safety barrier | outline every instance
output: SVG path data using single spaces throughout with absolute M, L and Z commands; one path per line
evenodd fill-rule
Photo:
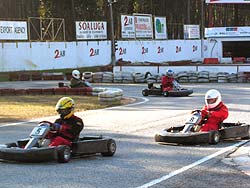
M 89 87 L 81 88 L 74 88 L 60 87 L 58 88 L 30 88 L 24 89 L 4 88 L 0 88 L 0 96 L 7 96 L 28 95 L 81 95 L 94 96 L 98 96 L 98 100 L 102 103 L 112 102 L 119 101 L 122 99 L 123 94 L 123 90 L 116 88 L 97 88 L 99 87 L 93 88 Z

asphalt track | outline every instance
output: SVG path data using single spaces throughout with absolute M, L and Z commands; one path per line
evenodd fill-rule
M 240 188 L 249 187 L 250 182 L 250 178 L 239 170 L 236 166 L 232 166 L 222 162 L 233 150 L 246 141 L 236 140 L 223 141 L 216 145 L 198 145 L 192 146 L 162 145 L 155 143 L 153 138 L 156 132 L 173 125 L 182 124 L 189 115 L 192 109 L 201 108 L 204 102 L 204 95 L 207 90 L 211 88 L 219 89 L 222 94 L 223 100 L 230 109 L 230 114 L 226 122 L 243 122 L 250 123 L 248 116 L 250 109 L 250 102 L 249 100 L 250 84 L 203 84 L 183 85 L 187 88 L 192 88 L 194 92 L 193 96 L 180 98 L 151 96 L 146 98 L 141 97 L 141 90 L 147 86 L 145 84 L 115 85 L 103 84 L 102 87 L 118 87 L 123 89 L 125 96 L 132 96 L 137 99 L 136 104 L 99 110 L 90 111 L 77 113 L 78 116 L 82 117 L 85 124 L 85 128 L 81 135 L 103 135 L 113 137 L 117 143 L 117 153 L 112 158 L 106 158 L 99 156 L 90 156 L 78 159 L 72 159 L 68 164 L 59 164 L 55 162 L 32 164 L 0 162 L 0 187 L 5 188 L 9 187 L 14 188 L 41 187 L 80 188 L 97 188 L 101 187 L 114 188 L 134 188 L 139 187 L 143 188 L 150 187 L 157 188 L 170 187 L 242 187 Z M 0 125 L 0 144 L 13 141 L 17 139 L 26 137 L 39 120 L 31 120 L 33 121 Z M 55 87 L 56 82 L 22 82 L 22 86 L 20 83 L 1 83 L 1 87 Z M 52 121 L 57 117 L 47 117 L 42 119 Z

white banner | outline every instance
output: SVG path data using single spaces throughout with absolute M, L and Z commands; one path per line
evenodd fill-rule
M 0 21 L 0 40 L 28 40 L 27 27 L 27 22 L 23 21 Z
M 184 25 L 184 39 L 200 39 L 200 29 L 199 25 Z
M 206 0 L 206 3 L 250 3 L 250 0 Z
M 166 21 L 166 17 L 155 17 L 154 20 L 155 35 L 155 39 L 167 39 L 167 30 Z
M 84 40 L 101 39 L 107 39 L 107 22 L 97 21 L 76 21 L 76 39 L 79 40 Z
M 217 37 L 250 37 L 250 27 L 215 27 L 213 28 L 205 28 L 205 36 L 206 38 Z
M 121 15 L 121 37 L 124 38 L 133 38 L 134 40 L 135 36 L 135 29 L 134 20 L 134 16 L 125 15 Z
M 152 19 L 152 15 L 150 15 L 134 14 L 135 30 L 136 34 L 136 38 L 151 38 L 151 39 L 153 38 L 153 34 Z

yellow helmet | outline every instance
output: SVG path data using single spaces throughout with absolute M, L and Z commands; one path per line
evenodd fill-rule
M 73 110 L 74 110 L 75 103 L 73 99 L 69 97 L 61 97 L 63 98 L 59 99 L 56 105 L 55 110 L 60 114 L 62 118 L 66 119 L 70 118 L 73 114 Z

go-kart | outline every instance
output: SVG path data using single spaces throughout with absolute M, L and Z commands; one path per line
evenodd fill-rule
M 69 88 L 73 88 L 70 86 L 71 85 L 63 82 L 58 82 L 58 87 L 60 88 L 64 87 Z M 87 81 L 83 80 L 81 85 L 78 87 L 92 87 L 91 83 L 90 83 Z
M 191 95 L 193 92 L 193 90 L 182 88 L 178 82 L 177 81 L 173 81 L 173 86 L 174 84 L 173 90 L 168 91 L 161 88 L 163 87 L 159 86 L 161 87 L 154 87 L 153 84 L 149 84 L 149 87 L 147 89 L 143 89 L 142 91 L 142 95 L 144 96 L 153 95 L 163 95 L 165 97 L 182 97 Z
M 249 124 L 241 123 L 221 123 L 218 131 L 200 132 L 199 131 L 200 126 L 207 120 L 203 119 L 202 119 L 200 111 L 195 111 L 192 115 L 185 123 L 184 125 L 178 126 L 174 126 L 164 130 L 159 133 L 155 135 L 155 141 L 158 142 L 181 144 L 199 144 L 203 143 L 216 144 L 221 140 L 233 138 L 249 139 L 250 137 L 250 126 Z
M 84 155 L 90 155 L 99 153 L 103 156 L 113 156 L 116 151 L 116 144 L 115 140 L 101 136 L 87 136 L 81 137 L 77 140 L 73 142 L 71 147 L 65 145 L 55 146 L 48 146 L 46 136 L 49 131 L 56 131 L 52 128 L 52 124 L 48 122 L 41 122 L 35 127 L 30 134 L 30 137 L 26 139 L 21 139 L 16 142 L 0 145 L 0 160 L 22 162 L 40 162 L 56 160 L 60 163 L 65 163 L 69 161 L 71 157 L 80 157 Z

